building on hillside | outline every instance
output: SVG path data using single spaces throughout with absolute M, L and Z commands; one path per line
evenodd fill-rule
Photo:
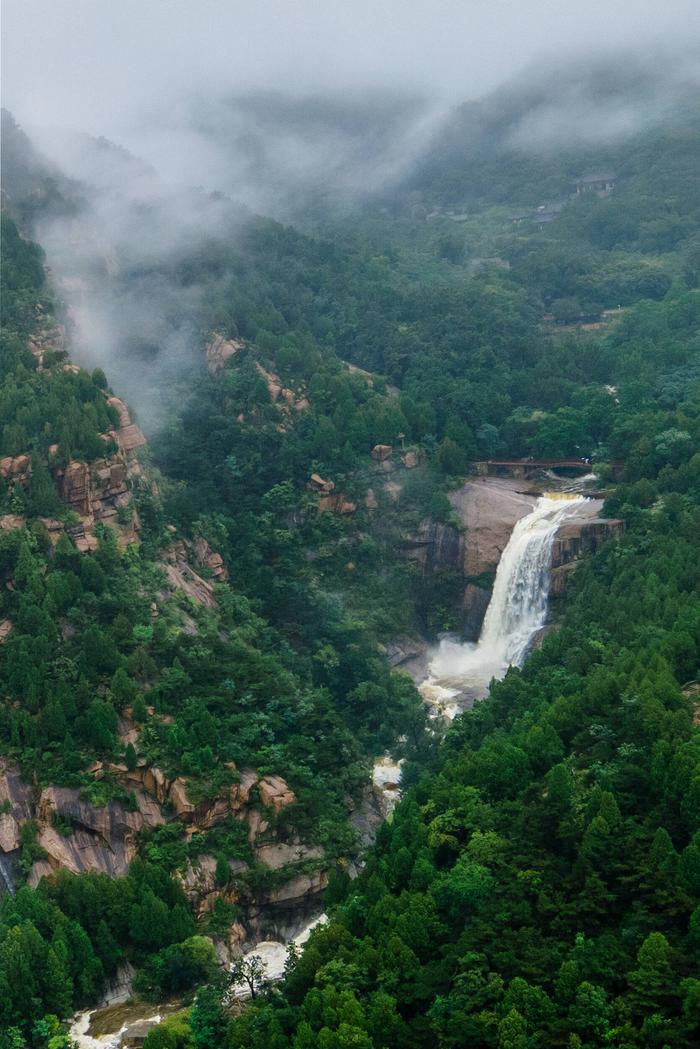
M 612 173 L 604 172 L 588 175 L 579 179 L 576 184 L 576 195 L 582 195 L 588 193 L 595 193 L 602 196 L 606 196 L 612 193 L 615 186 L 616 176 Z
M 550 223 L 559 217 L 567 202 L 565 200 L 547 203 L 539 205 L 533 216 L 533 220 L 540 224 Z

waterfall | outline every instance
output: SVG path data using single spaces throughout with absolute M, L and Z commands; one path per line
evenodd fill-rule
M 0 855 L 0 895 L 4 892 L 14 896 L 15 890 L 14 880 L 11 868 L 8 862 Z
M 491 597 L 478 644 L 461 644 L 448 640 L 443 641 L 430 667 L 430 678 L 420 687 L 426 701 L 440 713 L 453 717 L 460 710 L 453 698 L 465 692 L 475 698 L 484 694 L 490 679 L 502 677 L 509 666 L 520 665 L 535 634 L 545 624 L 552 545 L 558 529 L 564 521 L 576 514 L 587 500 L 583 496 L 555 493 L 541 496 L 530 513 L 517 522 L 500 560 Z

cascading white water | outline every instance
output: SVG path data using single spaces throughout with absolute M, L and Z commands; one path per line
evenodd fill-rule
M 499 562 L 494 587 L 478 643 L 472 644 L 443 640 L 430 668 L 430 677 L 420 687 L 426 701 L 439 712 L 454 717 L 460 707 L 453 701 L 457 693 L 469 692 L 474 696 L 483 695 L 490 680 L 502 676 L 509 666 L 521 663 L 536 632 L 543 626 L 546 617 L 552 545 L 557 531 L 563 522 L 576 514 L 587 500 L 583 496 L 555 493 L 540 496 L 531 513 L 517 522 Z
M 14 880 L 10 865 L 0 856 L 0 894 L 6 893 L 14 896 L 15 890 Z

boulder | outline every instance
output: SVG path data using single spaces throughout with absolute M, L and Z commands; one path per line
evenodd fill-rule
M 143 783 L 145 790 L 149 792 L 161 804 L 165 801 L 169 790 L 169 783 L 161 769 L 154 767 L 145 767 L 143 777 Z
M 374 510 L 378 508 L 378 504 L 376 496 L 372 488 L 369 488 L 365 496 L 364 503 L 366 509 L 370 510 Z
M 231 815 L 231 809 L 228 797 L 218 797 L 210 801 L 204 802 L 197 806 L 195 815 L 197 828 L 201 830 L 207 830 L 214 826 L 221 824 Z
M 223 369 L 227 360 L 245 348 L 245 344 L 241 341 L 233 339 L 226 340 L 220 333 L 215 333 L 211 338 L 205 349 L 207 367 L 210 372 L 215 375 Z
M 295 795 L 289 788 L 286 783 L 281 777 L 275 776 L 267 776 L 260 781 L 259 787 L 260 797 L 263 804 L 273 808 L 277 812 L 288 805 L 293 803 L 296 799 Z
M 407 451 L 403 457 L 403 463 L 406 468 L 411 469 L 417 467 L 418 463 L 418 457 L 416 451 Z
M 376 444 L 371 451 L 371 456 L 375 461 L 382 462 L 386 461 L 391 457 L 393 449 L 392 446 L 383 444 Z
M 6 641 L 8 637 L 11 632 L 13 624 L 11 620 L 7 618 L 0 620 L 0 644 L 2 644 Z
M 183 822 L 191 822 L 194 818 L 196 805 L 189 798 L 187 791 L 187 785 L 184 778 L 178 777 L 172 783 L 169 794 L 169 799 L 173 805 L 178 816 Z
M 10 531 L 24 527 L 26 520 L 24 516 L 9 514 L 0 516 L 0 530 L 6 531 Z
M 282 391 L 282 385 L 279 378 L 276 374 L 269 372 L 258 362 L 256 362 L 256 368 L 266 381 L 269 396 L 272 402 L 276 402 Z
M 56 519 L 42 517 L 39 519 L 47 531 L 49 540 L 54 548 L 58 543 L 61 536 L 64 532 L 64 526 L 62 522 Z
M 315 491 L 326 493 L 330 493 L 335 488 L 335 484 L 333 481 L 324 479 L 317 473 L 313 473 L 310 477 L 308 487 Z

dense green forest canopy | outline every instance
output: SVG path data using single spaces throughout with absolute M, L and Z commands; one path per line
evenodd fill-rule
M 0 457 L 31 456 L 26 484 L 0 482 L 0 512 L 15 523 L 0 534 L 0 617 L 13 625 L 0 651 L 0 736 L 3 754 L 32 782 L 77 787 L 95 804 L 133 802 L 116 779 L 91 777 L 90 764 L 134 761 L 119 734 L 119 717 L 128 706 L 141 726 L 140 757 L 190 781 L 198 797 L 212 797 L 235 778 L 230 762 L 285 776 L 297 796 L 286 831 L 322 845 L 333 872 L 326 900 L 331 914 L 277 989 L 261 992 L 241 1016 L 233 1016 L 209 939 L 236 916 L 227 912 L 196 922 L 173 875 L 206 848 L 222 862 L 251 859 L 249 844 L 234 824 L 190 841 L 176 819 L 143 840 L 127 877 L 59 874 L 0 902 L 0 1047 L 60 1045 L 58 1020 L 92 1001 L 124 958 L 138 966 L 137 991 L 155 998 L 198 990 L 191 1011 L 151 1033 L 147 1048 L 395 1049 L 472 1044 L 497 1049 L 691 1047 L 700 1038 L 700 749 L 693 705 L 700 661 L 700 310 L 694 120 L 682 113 L 673 125 L 589 158 L 615 167 L 618 182 L 610 197 L 567 198 L 583 159 L 554 152 L 524 168 L 521 153 L 436 162 L 419 190 L 439 212 L 434 221 L 406 210 L 406 197 L 368 207 L 361 220 L 303 231 L 235 210 L 217 233 L 178 246 L 166 259 L 125 259 L 109 288 L 116 299 L 162 290 L 165 321 L 196 335 L 197 356 L 143 459 L 147 480 L 133 485 L 141 542 L 121 550 L 110 528 L 97 528 L 97 549 L 81 554 L 69 537 L 74 522 L 52 478 L 71 459 L 92 463 L 115 450 L 99 436 L 117 425 L 104 373 L 69 369 L 61 347 L 38 360 L 29 347 L 62 316 L 46 284 L 41 251 L 3 214 Z M 435 746 L 418 694 L 407 677 L 390 673 L 378 646 L 404 630 L 439 630 L 426 584 L 402 557 L 402 536 L 427 518 L 449 521 L 446 491 L 468 473 L 472 460 L 497 455 L 593 458 L 605 480 L 610 461 L 623 463 L 621 480 L 609 490 L 605 512 L 624 518 L 627 534 L 579 567 L 561 623 L 520 671 L 513 670 Z M 406 757 L 403 799 L 354 882 L 345 871 L 358 846 L 347 822 L 347 797 L 360 794 L 372 757 L 389 748 Z M 230 573 L 211 609 L 160 597 L 167 544 L 200 535 L 222 554 Z M 10 209 L 24 224 L 80 212 L 84 197 L 27 151 L 13 129 L 13 169 L 23 167 L 42 191 L 25 197 L 21 178 L 11 184 Z M 394 499 L 385 494 L 371 447 L 402 442 L 414 449 L 419 463 Z M 511 223 L 511 211 L 555 191 L 568 195 L 555 221 Z M 331 479 L 355 512 L 321 514 L 307 483 L 313 471 Z M 202 349 L 214 331 L 242 346 L 215 375 L 204 371 Z M 31 825 L 23 829 L 21 864 L 25 872 L 42 854 Z M 305 409 L 293 413 L 270 395 L 270 375 Z M 444 209 L 467 199 L 473 212 L 462 227 Z M 45 522 L 56 516 L 67 531 L 53 547 Z M 378 493 L 379 514 L 364 504 L 369 487 Z

